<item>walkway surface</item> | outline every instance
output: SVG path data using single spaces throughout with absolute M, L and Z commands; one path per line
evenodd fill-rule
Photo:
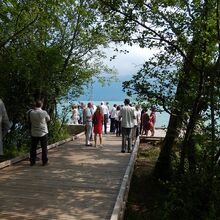
M 130 154 L 120 152 L 121 148 L 121 138 L 109 134 L 104 137 L 104 145 L 103 149 L 99 149 L 92 147 L 88 147 L 84 146 L 84 137 L 71 141 L 53 149 L 49 150 L 49 166 L 42 166 L 40 161 L 34 166 L 30 168 L 28 160 L 20 162 L 16 164 L 0 170 L 0 219 L 3 220 L 93 220 L 104 220 L 110 219 L 113 209 L 120 187 L 124 175 L 130 158 Z
M 123 188 L 124 182 L 129 167 L 134 159 L 129 162 L 131 154 L 127 153 L 121 153 L 121 138 L 109 134 L 104 136 L 104 148 L 89 147 L 85 146 L 84 134 L 78 139 L 65 143 L 49 150 L 49 166 L 42 166 L 39 160 L 35 166 L 30 167 L 28 159 L 15 164 L 0 170 L 0 220 L 95 220 L 110 220 L 116 201 L 120 200 L 120 192 Z M 165 137 L 165 131 L 157 128 L 156 133 L 156 137 Z M 133 154 L 131 158 L 135 158 Z

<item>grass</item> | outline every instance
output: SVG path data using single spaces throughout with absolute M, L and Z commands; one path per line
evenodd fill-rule
M 131 184 L 125 211 L 124 220 L 157 220 L 161 219 L 161 206 L 166 202 L 168 191 L 166 184 L 156 180 L 153 178 L 152 173 L 154 167 L 160 151 L 159 145 L 154 146 L 149 143 L 142 143 L 140 145 L 135 166 L 134 171 L 132 178 Z

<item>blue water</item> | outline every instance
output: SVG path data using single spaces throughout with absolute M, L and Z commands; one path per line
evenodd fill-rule
M 156 127 L 160 127 L 160 128 L 164 127 L 162 128 L 167 128 L 169 120 L 170 115 L 168 113 L 164 112 L 158 113 L 157 111 L 156 115 L 157 119 L 156 117 Z
M 169 114 L 165 112 L 156 112 L 156 125 L 154 126 L 162 128 L 160 127 L 162 127 L 166 128 L 168 125 L 169 118 Z M 119 105 L 123 105 L 123 101 L 107 101 L 109 104 L 110 111 L 111 109 L 112 108 L 114 104 Z M 88 101 L 77 101 L 79 102 L 75 102 L 71 104 L 78 104 L 82 102 L 87 105 L 88 103 Z M 101 101 L 92 101 L 93 104 L 97 106 L 101 104 Z M 71 109 L 69 109 L 67 117 L 68 118 L 70 119 L 71 117 Z M 102 101 L 106 102 L 105 100 Z M 58 109 L 60 109 L 59 107 Z

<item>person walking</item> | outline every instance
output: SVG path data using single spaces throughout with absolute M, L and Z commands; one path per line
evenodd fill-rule
M 122 130 L 122 147 L 121 152 L 125 154 L 126 148 L 127 145 L 127 152 L 129 153 L 131 152 L 132 136 L 132 129 L 134 126 L 134 121 L 135 117 L 134 108 L 133 108 L 128 104 L 130 104 L 130 100 L 129 99 L 125 99 L 124 102 L 125 105 L 122 107 L 119 113 L 119 118 L 122 118 L 121 124 Z M 126 142 L 128 142 L 127 144 L 126 146 Z
M 7 112 L 4 104 L 2 100 L 0 98 L 0 160 L 4 159 L 3 158 L 4 153 L 3 150 L 3 137 L 7 134 L 10 129 L 10 123 L 9 121 Z
M 42 110 L 43 104 L 42 100 L 37 100 L 35 104 L 35 108 L 33 109 L 29 112 L 29 116 L 31 131 L 31 139 L 30 158 L 30 164 L 31 166 L 35 165 L 36 161 L 37 153 L 36 154 L 38 142 L 39 143 L 40 141 L 42 152 L 42 164 L 43 166 L 48 164 L 47 146 L 48 144 L 48 130 L 47 123 L 50 119 L 50 117 L 47 112 L 48 111 Z
M 96 110 L 93 116 L 94 136 L 95 147 L 97 147 L 97 135 L 99 135 L 100 147 L 102 147 L 102 133 L 103 128 L 104 116 L 102 112 L 102 108 L 99 106 L 97 106 Z
M 87 105 L 87 107 L 84 111 L 85 125 L 85 129 L 86 141 L 85 145 L 88 146 L 92 146 L 92 142 L 91 144 L 90 140 L 92 133 L 92 123 L 93 111 L 92 104 L 90 101 Z

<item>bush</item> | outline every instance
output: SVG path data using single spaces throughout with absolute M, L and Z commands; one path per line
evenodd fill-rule
M 211 180 L 209 176 L 205 174 L 201 175 L 202 174 L 186 174 L 179 180 L 174 180 L 170 185 L 170 192 L 168 196 L 167 202 L 165 202 L 164 207 L 164 219 L 170 220 L 174 219 L 185 220 L 198 220 L 196 219 L 204 220 L 215 219 L 215 220 L 219 219 L 220 213 L 219 209 L 220 201 L 219 202 L 220 195 L 218 190 L 219 186 L 218 181 Z

